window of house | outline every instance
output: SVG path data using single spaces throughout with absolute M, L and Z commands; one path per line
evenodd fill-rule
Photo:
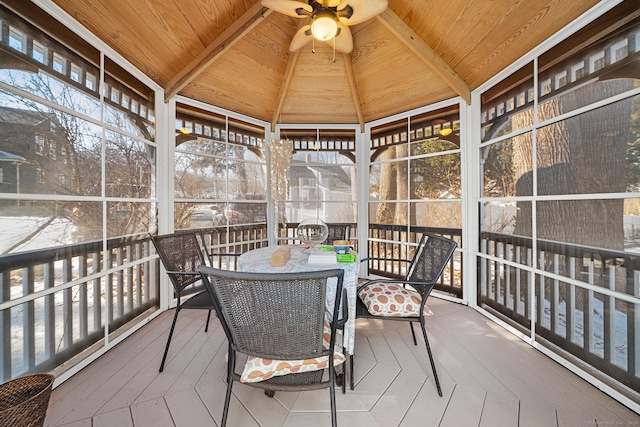
M 44 147 L 45 139 L 42 135 L 36 134 L 34 135 L 35 141 L 35 150 L 36 154 L 42 155 L 44 151 Z

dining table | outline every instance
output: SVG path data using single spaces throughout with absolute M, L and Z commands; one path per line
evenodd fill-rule
M 344 271 L 343 282 L 343 289 L 346 289 L 347 295 L 349 316 L 344 328 L 343 339 L 343 347 L 348 354 L 352 355 L 354 350 L 356 294 L 359 270 L 357 257 L 355 253 L 350 258 L 350 262 L 322 263 L 309 263 L 309 257 L 315 252 L 324 250 L 303 245 L 278 245 L 259 248 L 244 253 L 238 258 L 237 271 L 264 273 L 304 272 L 339 268 Z M 271 257 L 276 251 L 283 248 L 290 249 L 290 257 L 283 266 L 272 266 Z M 326 305 L 329 310 L 334 308 L 336 293 L 336 280 L 328 280 L 327 287 Z M 344 259 L 344 256 L 337 259 Z

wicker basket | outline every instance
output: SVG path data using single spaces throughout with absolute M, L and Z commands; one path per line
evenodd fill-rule
M 55 376 L 48 374 L 35 374 L 21 377 L 0 385 L 0 426 L 5 427 L 34 427 L 43 425 Z

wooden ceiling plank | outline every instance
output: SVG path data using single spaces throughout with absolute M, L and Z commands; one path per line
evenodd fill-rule
M 352 85 L 345 74 L 346 64 L 331 61 L 333 53 L 328 45 L 320 42 L 314 55 L 307 49 L 301 50 L 283 101 L 278 101 L 290 55 L 288 48 L 299 20 L 279 13 L 270 14 L 222 55 L 215 58 L 216 40 L 260 0 L 120 0 L 51 0 L 162 87 L 192 78 L 188 73 L 198 74 L 178 93 L 216 106 L 270 122 L 278 102 L 282 103 L 277 123 L 293 120 L 309 123 L 323 121 L 359 123 L 354 105 Z M 456 96 L 482 84 L 597 3 L 600 0 L 432 0 L 426 8 L 424 0 L 393 0 L 388 3 L 403 25 L 390 29 L 388 14 L 350 27 L 354 42 L 351 58 L 359 102 L 366 123 Z M 543 67 L 558 60 L 557 54 L 583 46 L 598 34 L 583 35 L 578 44 L 564 50 L 566 44 L 577 42 L 573 37 L 540 56 L 539 63 Z M 204 51 L 209 45 L 214 62 L 202 72 L 197 71 L 198 62 L 183 70 L 193 57 L 206 60 Z M 8 6 L 24 16 L 30 2 L 22 0 L 3 0 Z M 64 40 L 64 31 L 36 20 L 36 24 Z M 88 51 L 72 42 L 70 46 L 97 58 L 97 51 L 87 43 Z M 624 0 L 620 6 L 637 11 L 636 1 Z M 616 20 L 606 18 L 598 28 L 614 25 Z M 420 37 L 411 41 L 412 33 L 403 29 L 405 25 Z
M 358 92 L 356 85 L 354 72 L 351 57 L 349 54 L 344 53 L 342 54 L 345 68 L 345 73 L 353 100 L 355 109 L 359 124 L 360 124 L 361 132 L 364 132 L 364 121 L 363 114 Z
M 229 27 L 186 66 L 168 82 L 165 88 L 165 101 L 171 98 L 187 85 L 246 34 L 250 31 L 272 12 L 271 10 L 262 6 L 260 1 L 258 2 Z
M 440 56 L 436 54 L 434 50 L 409 27 L 405 24 L 403 20 L 389 8 L 375 17 L 387 28 L 439 76 L 460 96 L 468 103 L 472 103 L 470 95 L 471 91 L 469 86 L 449 65 L 444 62 Z

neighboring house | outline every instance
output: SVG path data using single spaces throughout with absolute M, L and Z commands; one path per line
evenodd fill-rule
M 289 203 L 286 217 L 289 222 L 299 222 L 307 218 L 318 216 L 327 222 L 354 222 L 356 213 L 353 207 L 353 199 L 352 178 L 344 168 L 338 165 L 308 165 L 304 167 L 291 167 L 289 184 L 291 205 Z
M 290 168 L 290 186 L 291 200 L 306 202 L 310 203 L 314 205 L 319 200 L 334 201 L 351 200 L 351 177 L 347 174 L 343 168 L 337 165 L 322 165 L 320 166 L 294 167 Z M 324 193 L 321 198 L 319 192 Z
M 67 188 L 70 183 L 73 169 L 67 166 L 68 144 L 63 138 L 55 138 L 55 121 L 48 115 L 44 113 L 5 107 L 0 107 L 0 192 L 4 193 L 53 194 L 60 193 L 61 188 Z M 14 206 L 14 201 L 3 199 L 0 203 L 0 207 Z

